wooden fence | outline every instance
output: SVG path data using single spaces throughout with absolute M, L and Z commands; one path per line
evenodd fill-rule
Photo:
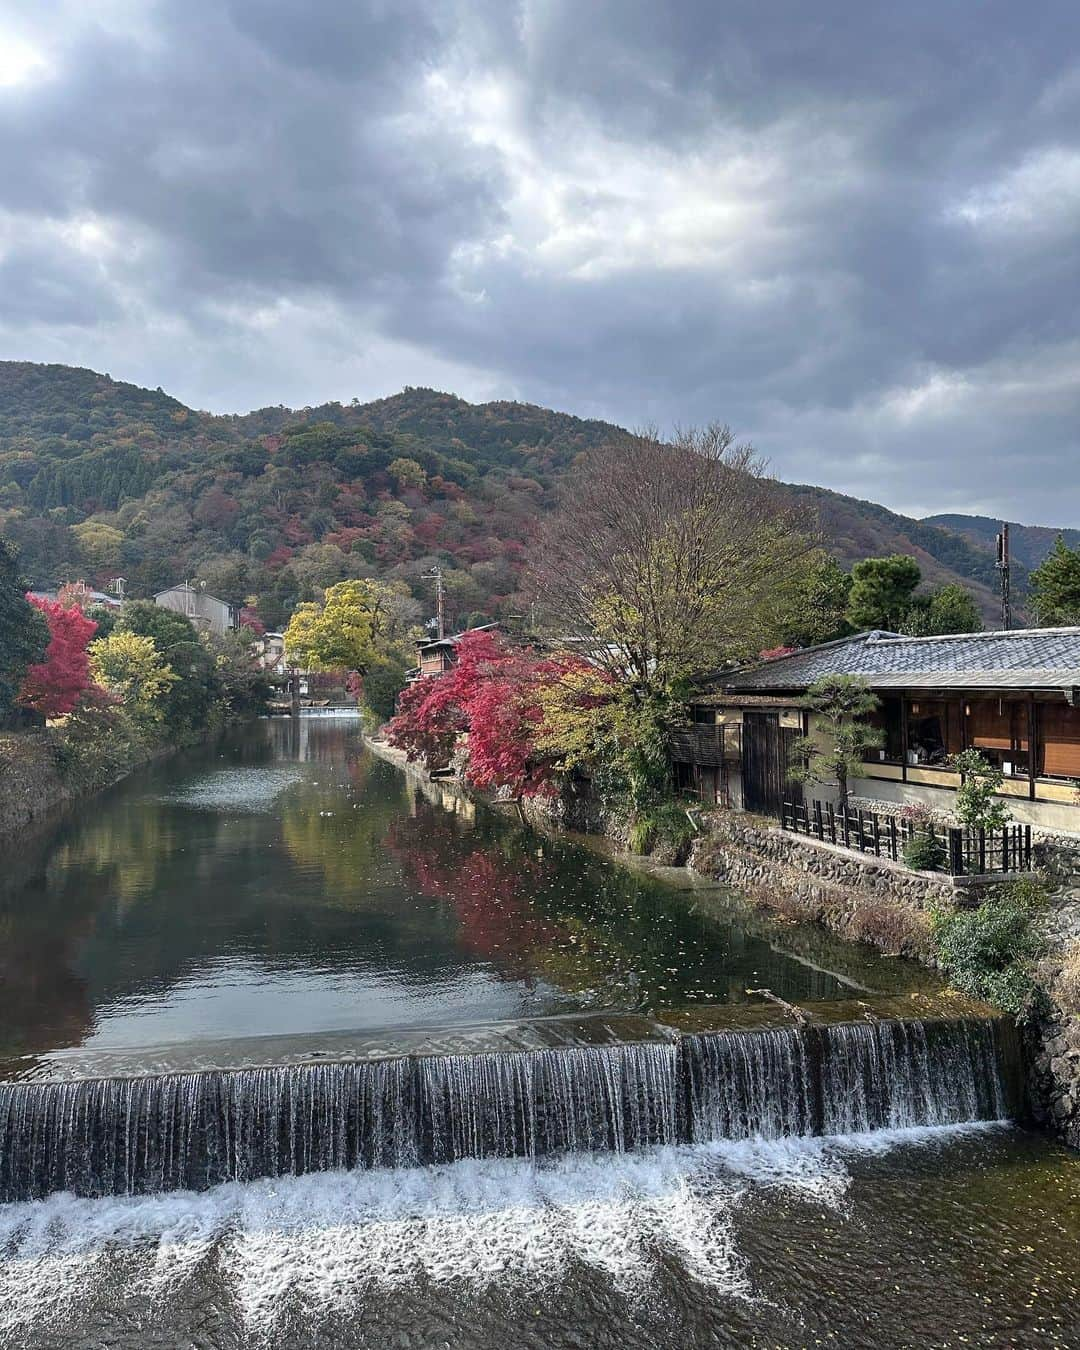
M 1032 869 L 1032 841 L 1030 825 L 1011 825 L 999 830 L 974 829 L 920 824 L 866 810 L 836 810 L 831 803 L 784 801 L 781 823 L 784 830 L 894 861 L 902 860 L 904 846 L 918 833 L 925 833 L 941 843 L 945 858 L 944 870 L 955 876 L 1028 871 Z

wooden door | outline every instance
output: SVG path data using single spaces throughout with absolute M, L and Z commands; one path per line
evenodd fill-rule
M 779 817 L 785 800 L 801 800 L 800 786 L 787 780 L 790 747 L 799 737 L 799 731 L 780 727 L 778 714 L 774 712 L 748 712 L 744 713 L 742 747 L 742 769 L 744 809 Z

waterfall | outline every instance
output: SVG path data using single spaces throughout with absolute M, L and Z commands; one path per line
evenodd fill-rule
M 937 1126 L 1006 1118 L 1015 1112 L 1010 1086 L 1016 1033 L 1003 1019 L 981 1019 L 869 1021 L 797 1028 L 749 1030 L 686 1037 L 682 1045 L 687 1064 L 690 1134 L 694 1142 L 755 1137 L 773 1139 L 787 1136 L 848 1134 L 920 1126 Z
M 743 1030 L 673 1037 L 666 1041 L 398 1058 L 59 1082 L 0 1084 L 0 1200 L 28 1199 L 63 1190 L 83 1195 L 130 1194 L 208 1187 L 223 1181 L 338 1169 L 409 1166 L 470 1158 L 533 1157 L 562 1152 L 620 1152 L 679 1142 L 839 1133 L 1000 1118 L 1009 1115 L 1010 1028 L 1000 1019 L 904 1020 Z

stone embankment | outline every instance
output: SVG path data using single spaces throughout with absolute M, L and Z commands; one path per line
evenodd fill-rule
M 64 781 L 57 765 L 54 749 L 45 731 L 30 731 L 10 734 L 0 733 L 0 839 L 13 835 L 36 823 L 79 793 Z
M 112 755 L 104 745 L 88 761 L 83 748 L 81 766 L 65 763 L 65 743 L 46 728 L 0 733 L 0 843 L 25 830 L 36 828 L 71 804 L 113 786 L 133 771 L 154 759 L 170 755 L 179 747 L 171 745 L 160 746 L 148 751 L 128 746 L 124 754 Z

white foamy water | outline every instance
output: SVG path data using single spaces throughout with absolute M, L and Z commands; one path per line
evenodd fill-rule
M 268 810 L 282 793 L 302 779 L 303 775 L 299 768 L 227 768 L 198 778 L 182 787 L 163 795 L 160 800 L 201 810 L 262 812 Z
M 593 1267 L 628 1296 L 646 1295 L 661 1259 L 675 1259 L 691 1278 L 718 1296 L 753 1297 L 748 1270 L 735 1242 L 736 1210 L 756 1188 L 778 1188 L 819 1205 L 841 1209 L 852 1180 L 847 1161 L 852 1153 L 952 1139 L 964 1132 L 996 1127 L 961 1127 L 893 1131 L 836 1139 L 799 1139 L 660 1148 L 637 1155 L 563 1158 L 542 1166 L 514 1160 L 459 1163 L 444 1167 L 317 1174 L 217 1187 L 209 1192 L 92 1200 L 57 1194 L 43 1201 L 0 1207 L 0 1338 L 17 1345 L 20 1328 L 46 1326 L 92 1300 L 106 1270 L 122 1269 L 127 1288 L 151 1293 L 160 1311 L 209 1260 L 228 1287 L 248 1329 L 266 1334 L 290 1306 L 319 1311 L 362 1306 L 366 1292 L 402 1289 L 421 1279 L 441 1286 L 455 1281 L 477 1289 L 499 1282 L 524 1293 L 559 1284 L 571 1262 Z

